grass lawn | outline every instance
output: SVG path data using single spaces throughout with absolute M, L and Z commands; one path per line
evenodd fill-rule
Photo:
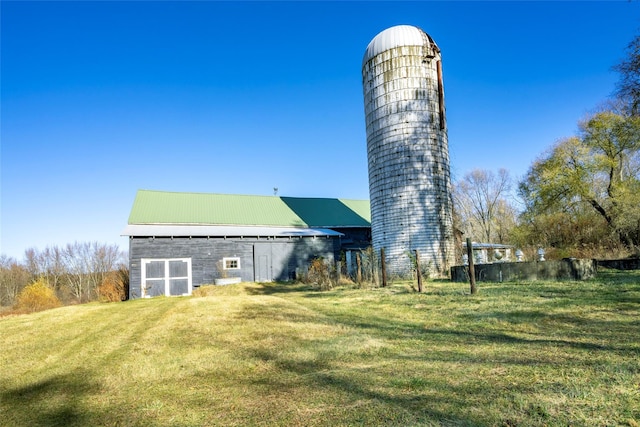
M 563 283 L 550 282 L 478 284 L 479 294 L 470 297 L 467 284 L 428 281 L 422 294 L 413 293 L 409 285 L 398 283 L 384 289 L 316 291 L 299 284 L 244 284 L 210 288 L 207 297 L 160 298 L 119 303 L 69 306 L 29 315 L 0 318 L 0 426 L 311 426 L 315 425 L 538 426 L 638 426 L 640 422 L 640 272 L 605 271 L 594 281 Z

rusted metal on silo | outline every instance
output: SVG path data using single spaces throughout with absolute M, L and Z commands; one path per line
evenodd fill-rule
M 385 248 L 388 273 L 401 276 L 409 274 L 411 267 L 410 255 L 416 248 L 420 252 L 423 266 L 429 265 L 431 271 L 439 276 L 446 276 L 454 258 L 451 185 L 440 49 L 424 31 L 416 27 L 403 25 L 390 28 L 381 32 L 370 42 L 364 55 L 362 69 L 367 141 L 371 211 L 372 241 L 375 249 Z

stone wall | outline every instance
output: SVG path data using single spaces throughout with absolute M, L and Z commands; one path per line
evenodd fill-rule
M 597 260 L 598 267 L 610 268 L 614 269 L 623 270 L 636 270 L 640 269 L 640 258 L 624 258 L 626 259 L 603 260 Z
M 510 262 L 487 264 L 481 264 L 475 265 L 476 282 L 489 282 L 549 280 L 585 280 L 595 277 L 597 270 L 597 264 L 596 260 L 567 258 L 559 261 Z M 468 266 L 455 266 L 451 268 L 451 280 L 458 282 L 466 282 L 469 280 L 468 271 Z

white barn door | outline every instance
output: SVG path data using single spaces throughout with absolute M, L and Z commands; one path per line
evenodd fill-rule
M 190 295 L 192 291 L 191 258 L 182 258 L 180 259 L 141 259 L 142 266 L 141 279 L 142 297 L 151 297 L 164 295 L 169 296 Z

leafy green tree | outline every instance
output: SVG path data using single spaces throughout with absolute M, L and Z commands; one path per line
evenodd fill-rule
M 523 219 L 530 224 L 537 223 L 534 229 L 553 217 L 558 224 L 577 219 L 582 220 L 592 217 L 587 212 L 595 213 L 600 221 L 592 220 L 592 225 L 603 224 L 624 246 L 631 247 L 640 243 L 640 191 L 640 116 L 626 116 L 607 111 L 596 114 L 581 123 L 579 136 L 561 140 L 548 152 L 535 162 L 519 187 L 519 193 L 527 204 Z M 576 238 L 585 233 L 575 233 Z M 581 223 L 574 221 L 573 225 Z

